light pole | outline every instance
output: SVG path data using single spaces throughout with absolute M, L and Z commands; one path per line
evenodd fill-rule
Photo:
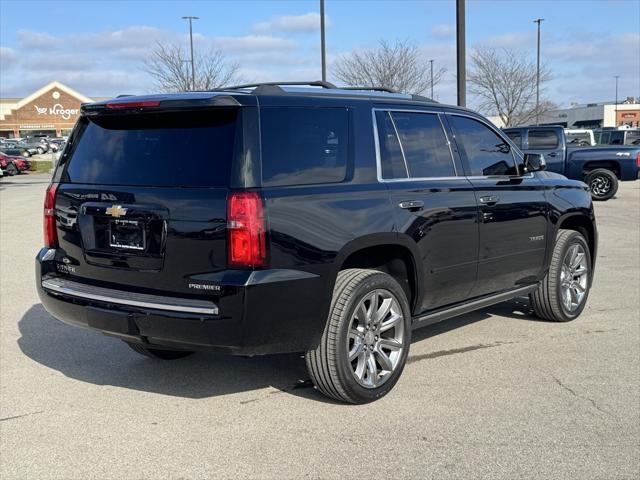
M 539 125 L 539 97 L 540 75 L 540 50 L 541 28 L 541 22 L 545 19 L 539 18 L 533 21 L 537 24 L 537 59 L 536 82 L 536 125 Z
M 456 0 L 456 29 L 457 39 L 456 43 L 457 47 L 457 102 L 459 106 L 466 106 L 466 59 L 465 36 L 465 0 Z
M 321 71 L 322 81 L 326 81 L 326 59 L 325 36 L 325 21 L 324 4 L 324 0 L 320 0 L 320 23 L 321 45 Z
M 184 16 L 180 18 L 190 21 L 189 22 L 190 46 L 190 50 L 192 81 L 192 90 L 195 90 L 195 74 L 194 59 L 193 40 L 192 25 L 192 21 L 199 19 L 199 17 L 193 16 Z
M 615 80 L 615 114 L 614 127 L 618 127 L 618 119 L 617 115 L 618 111 L 617 106 L 618 108 L 618 83 L 620 76 L 616 75 L 614 76 Z
M 430 65 L 430 76 L 431 96 L 432 101 L 434 98 L 434 89 L 433 78 L 434 80 L 433 74 L 434 70 L 433 72 L 434 61 L 432 58 L 430 61 L 429 59 Z

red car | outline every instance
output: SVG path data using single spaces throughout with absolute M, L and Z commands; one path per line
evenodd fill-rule
M 23 157 L 6 155 L 5 153 L 0 152 L 0 167 L 6 175 L 11 176 L 21 173 L 24 171 L 28 170 L 31 166 L 29 161 Z

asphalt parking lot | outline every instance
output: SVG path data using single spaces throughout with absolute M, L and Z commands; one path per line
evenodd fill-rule
M 51 318 L 39 304 L 34 285 L 33 259 L 41 244 L 42 201 L 48 175 L 32 174 L 0 180 L 0 478 L 9 479 L 304 478 L 539 478 L 602 479 L 637 478 L 640 474 L 640 182 L 622 183 L 616 199 L 596 205 L 600 240 L 595 282 L 586 310 L 578 320 L 568 324 L 543 323 L 527 315 L 527 300 L 509 302 L 415 332 L 408 365 L 398 385 L 385 399 L 365 406 L 348 406 L 330 402 L 309 386 L 302 359 L 295 355 L 248 358 L 234 358 L 202 353 L 174 362 L 158 362 L 137 355 L 124 344 L 93 332 L 64 325 Z

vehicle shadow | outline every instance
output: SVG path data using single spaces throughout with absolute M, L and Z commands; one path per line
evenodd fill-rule
M 249 357 L 238 357 L 202 352 L 179 360 L 167 361 L 149 359 L 134 352 L 122 342 L 93 331 L 66 325 L 50 316 L 40 304 L 34 304 L 24 315 L 18 324 L 21 335 L 17 342 L 22 352 L 31 359 L 70 378 L 97 385 L 107 385 L 179 397 L 198 399 L 256 390 L 271 387 L 282 392 L 324 402 L 330 401 L 314 389 L 306 370 L 303 355 L 299 353 Z M 416 330 L 413 336 L 413 343 L 445 333 L 451 330 L 489 318 L 493 315 L 510 316 L 517 318 L 531 318 L 518 313 L 522 307 L 513 301 Z

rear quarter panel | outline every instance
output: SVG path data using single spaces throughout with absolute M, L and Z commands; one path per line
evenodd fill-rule
M 640 148 L 628 147 L 581 147 L 573 149 L 573 148 L 567 150 L 567 174 L 568 178 L 583 179 L 585 167 L 588 168 L 589 162 L 595 162 L 604 161 L 613 162 L 617 165 L 620 179 L 624 181 L 637 179 L 638 170 L 637 159 L 640 152 Z

